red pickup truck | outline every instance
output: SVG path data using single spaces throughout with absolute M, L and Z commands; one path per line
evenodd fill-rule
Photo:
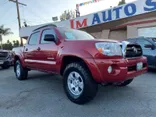
M 14 48 L 13 50 L 15 53 L 15 60 L 14 69 L 17 79 L 22 80 L 27 79 L 29 70 L 36 70 L 53 73 L 59 74 L 63 76 L 63 81 L 64 89 L 66 93 L 68 98 L 75 103 L 79 104 L 83 104 L 89 101 L 95 97 L 98 89 L 98 84 L 112 84 L 116 86 L 125 86 L 131 83 L 134 78 L 135 77 L 142 74 L 147 71 L 147 62 L 146 58 L 142 56 L 142 50 L 139 45 L 129 44 L 124 47 L 120 42 L 112 40 L 99 40 L 95 38 L 89 34 L 83 31 L 55 26 L 56 25 L 45 25 L 34 30 L 27 40 L 27 44 L 21 48 Z M 124 54 L 122 51 L 123 48 Z

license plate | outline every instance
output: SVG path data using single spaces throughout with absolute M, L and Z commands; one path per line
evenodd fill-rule
M 142 70 L 143 68 L 143 64 L 144 63 L 140 62 L 138 63 L 137 64 L 137 70 Z
M 0 60 L 0 64 L 3 64 L 2 60 L 1 62 Z

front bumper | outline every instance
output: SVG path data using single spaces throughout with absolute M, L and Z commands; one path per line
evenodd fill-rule
M 1 67 L 4 63 L 4 61 L 2 60 L 0 60 L 0 65 Z
M 0 66 L 4 66 L 4 65 L 9 66 L 13 63 L 12 62 L 8 60 L 3 60 L 5 61 L 0 60 Z
M 126 80 L 131 79 L 146 72 L 148 67 L 147 62 L 147 61 L 146 57 L 138 57 L 140 58 L 126 59 L 99 59 L 91 60 L 91 58 L 88 62 L 88 65 L 93 77 L 95 80 L 96 81 L 100 83 L 109 82 L 118 82 Z M 142 62 L 143 64 L 143 68 L 140 70 L 136 70 L 136 66 L 138 62 Z M 114 72 L 108 73 L 108 67 L 112 65 L 113 71 Z

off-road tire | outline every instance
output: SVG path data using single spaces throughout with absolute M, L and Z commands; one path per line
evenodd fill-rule
M 93 79 L 89 71 L 85 65 L 84 67 L 84 63 L 74 62 L 76 63 L 70 63 L 65 69 L 63 76 L 64 77 L 63 82 L 65 92 L 68 98 L 73 102 L 77 104 L 84 104 L 90 101 L 96 96 L 98 89 L 98 85 Z M 84 83 L 83 87 L 84 86 L 82 93 L 78 96 L 74 95 L 69 89 L 68 84 L 68 77 L 71 72 L 76 72 L 80 74 L 82 79 L 83 79 L 83 85 Z
M 24 69 L 20 61 L 18 60 L 17 60 L 14 67 L 15 67 L 15 74 L 17 79 L 19 80 L 23 80 L 27 79 L 28 75 L 28 71 L 25 67 Z M 20 71 L 20 75 L 17 74 L 17 67 L 19 64 Z

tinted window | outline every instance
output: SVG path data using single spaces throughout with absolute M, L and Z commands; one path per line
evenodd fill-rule
M 149 41 L 145 40 L 137 40 L 137 42 L 142 48 L 143 49 L 148 49 L 144 47 L 146 46 L 144 45 L 152 45 Z
M 34 32 L 31 36 L 29 40 L 29 44 L 32 45 L 33 45 L 37 44 L 39 37 L 40 33 L 38 32 L 35 33 Z
M 52 43 L 54 42 L 45 41 L 44 39 L 46 34 L 51 34 L 55 36 L 55 33 L 53 29 L 47 29 L 42 32 L 41 44 L 47 44 Z
M 85 39 L 90 40 L 94 39 L 94 37 L 86 32 L 78 30 L 71 29 L 65 28 L 58 28 L 61 34 L 65 39 L 70 40 L 87 40 Z

